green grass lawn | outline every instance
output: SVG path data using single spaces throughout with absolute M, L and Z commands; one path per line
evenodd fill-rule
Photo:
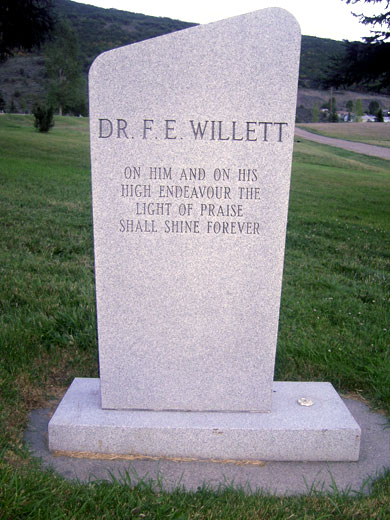
M 352 141 L 360 142 L 379 146 L 390 147 L 390 123 L 309 123 L 307 124 L 300 124 L 296 126 L 316 134 Z
M 57 402 L 74 377 L 98 377 L 94 291 L 91 202 L 87 119 L 59 118 L 53 130 L 46 135 L 35 132 L 30 116 L 0 115 L 0 209 L 1 213 L 0 278 L 0 519 L 39 518 L 51 519 L 68 518 L 269 519 L 390 519 L 390 473 L 376 480 L 371 496 L 350 497 L 340 493 L 327 497 L 314 493 L 305 497 L 277 498 L 255 493 L 249 496 L 229 488 L 214 492 L 206 488 L 186 493 L 182 489 L 168 494 L 142 483 L 133 489 L 126 485 L 103 483 L 81 484 L 67 481 L 47 471 L 41 471 L 37 462 L 31 459 L 21 440 L 29 410 L 52 405 Z M 303 141 L 295 145 L 276 371 L 277 380 L 330 381 L 340 392 L 358 395 L 390 416 L 390 162 Z

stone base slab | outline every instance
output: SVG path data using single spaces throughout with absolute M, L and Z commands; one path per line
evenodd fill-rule
M 274 382 L 273 390 L 272 413 L 224 412 L 153 411 L 137 410 L 102 410 L 100 396 L 100 379 L 76 378 L 60 403 L 48 426 L 49 446 L 50 451 L 152 456 L 163 457 L 281 461 L 357 461 L 359 456 L 361 429 L 333 387 L 330 383 L 295 382 Z M 303 398 L 314 403 L 310 406 L 302 406 L 297 401 Z

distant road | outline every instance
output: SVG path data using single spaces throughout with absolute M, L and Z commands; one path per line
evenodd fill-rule
M 297 137 L 301 137 L 305 139 L 332 146 L 367 155 L 373 156 L 390 160 L 390 148 L 388 148 L 362 143 L 327 137 L 315 134 L 297 127 L 295 129 L 295 134 Z

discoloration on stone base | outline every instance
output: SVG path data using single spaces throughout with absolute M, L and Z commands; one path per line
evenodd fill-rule
M 248 465 L 255 466 L 265 466 L 266 462 L 258 460 L 246 460 L 224 459 L 204 459 L 189 457 L 166 457 L 139 455 L 108 454 L 85 452 L 55 451 L 51 454 L 55 457 L 68 457 L 82 459 L 105 460 L 127 460 L 131 461 L 140 460 L 151 460 L 158 461 L 162 460 L 176 462 L 180 463 L 185 462 L 201 462 L 208 463 L 231 464 L 242 466 Z

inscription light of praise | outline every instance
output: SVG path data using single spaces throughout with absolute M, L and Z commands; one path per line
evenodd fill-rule
M 225 122 L 221 120 L 188 121 L 184 124 L 190 131 L 192 138 L 196 140 L 254 142 L 260 141 L 267 142 L 283 142 L 284 132 L 284 128 L 288 126 L 288 122 L 259 121 L 255 119 L 254 120 L 242 122 L 237 121 Z M 103 139 L 116 138 L 133 139 L 137 137 L 144 139 L 153 138 L 168 140 L 173 140 L 181 138 L 179 132 L 181 126 L 176 119 L 165 119 L 162 124 L 152 119 L 143 119 L 142 124 L 131 126 L 127 120 L 119 118 L 113 120 L 106 118 L 99 118 L 99 129 L 98 138 Z

